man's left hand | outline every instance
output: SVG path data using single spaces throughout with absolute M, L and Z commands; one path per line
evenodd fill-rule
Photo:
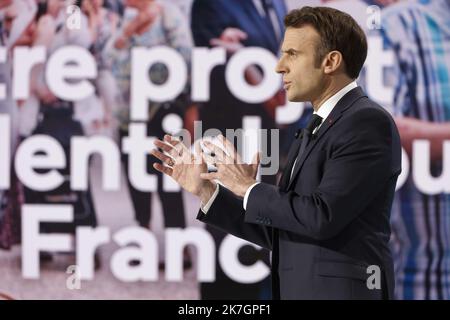
M 216 179 L 228 189 L 238 196 L 243 197 L 250 186 L 257 182 L 256 180 L 257 172 L 260 160 L 260 156 L 259 151 L 254 157 L 252 163 L 248 164 L 244 163 L 231 142 L 227 140 L 224 136 L 219 135 L 219 139 L 225 149 L 225 150 L 218 146 L 208 141 L 204 141 L 204 145 L 211 151 L 211 154 L 207 155 L 203 153 L 204 160 L 217 168 L 217 172 L 203 173 L 199 176 L 203 179 L 212 180 Z

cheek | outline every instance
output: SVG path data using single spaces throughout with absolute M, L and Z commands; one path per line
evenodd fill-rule
M 302 78 L 306 81 L 311 82 L 309 81 L 314 81 L 314 80 L 317 76 L 317 71 L 311 63 L 309 63 L 305 62 L 301 69 Z
M 297 76 L 301 74 L 306 74 L 308 73 L 308 69 L 310 69 L 310 67 L 307 62 L 303 59 L 299 58 L 293 62 L 292 65 L 292 69 L 295 73 Z
M 293 78 L 294 82 L 298 84 L 303 83 L 306 81 L 307 81 L 309 75 L 308 73 L 308 69 L 301 65 L 296 65 L 294 69 L 293 70 Z

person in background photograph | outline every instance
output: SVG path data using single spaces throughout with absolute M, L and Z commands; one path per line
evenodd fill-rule
M 382 11 L 382 32 L 387 46 L 394 51 L 396 59 L 395 63 L 398 81 L 395 89 L 394 106 L 395 120 L 401 136 L 402 145 L 407 154 L 412 168 L 412 142 L 420 138 L 430 141 L 430 174 L 438 177 L 443 171 L 443 141 L 450 140 L 450 0 L 429 0 L 427 1 L 406 1 L 390 6 Z M 393 237 L 392 242 L 396 275 L 396 298 L 401 299 L 450 299 L 450 195 L 446 193 L 426 194 L 419 191 L 414 182 L 410 171 L 408 178 L 402 187 L 397 191 L 392 214 Z
M 101 133 L 118 138 L 113 134 L 116 132 L 117 126 L 114 115 L 120 107 L 121 102 L 118 87 L 111 71 L 111 66 L 104 58 L 103 52 L 109 39 L 114 36 L 118 28 L 119 20 L 119 16 L 111 10 L 106 7 L 104 0 L 94 0 L 90 1 L 84 0 L 79 3 L 83 12 L 86 16 L 88 20 L 89 29 L 91 36 L 91 43 L 90 50 L 96 61 L 98 72 L 95 81 L 95 85 L 99 100 L 97 101 L 102 105 L 103 111 L 103 119 L 95 119 L 93 124 L 96 133 Z
M 45 64 L 40 64 L 32 70 L 30 82 L 30 97 L 25 101 L 20 109 L 20 122 L 19 126 L 20 136 L 24 138 L 32 134 L 37 125 L 39 116 L 42 110 L 41 105 L 43 104 L 56 107 L 59 105 L 69 105 L 74 118 L 82 123 L 85 132 L 90 132 L 92 127 L 97 119 L 101 119 L 103 114 L 95 94 L 80 101 L 73 102 L 63 101 L 54 95 L 47 86 L 45 79 Z M 81 28 L 72 30 L 67 27 L 66 22 L 67 15 L 66 10 L 66 2 L 57 0 L 39 1 L 38 3 L 38 10 L 36 18 L 36 32 L 33 40 L 30 45 L 37 46 L 45 46 L 47 57 L 51 56 L 56 50 L 65 46 L 72 45 L 78 46 L 88 49 L 91 44 L 91 37 L 88 27 L 88 21 L 85 15 L 81 13 Z
M 34 19 L 37 11 L 37 7 L 34 0 L 24 0 L 8 1 L 2 0 L 0 3 L 0 46 L 6 47 L 7 53 L 8 63 L 0 63 L 0 82 L 5 84 L 7 89 L 6 99 L 0 99 L 0 114 L 5 114 L 9 116 L 11 123 L 11 160 L 14 160 L 15 150 L 19 141 L 19 106 L 20 102 L 14 100 L 8 92 L 12 79 L 12 50 L 19 45 L 28 45 L 32 40 L 35 34 L 36 26 Z M 11 170 L 11 186 L 9 190 L 4 191 L 0 191 L 0 249 L 9 250 L 16 244 L 20 243 L 21 206 L 24 201 L 23 196 L 23 188 L 12 167 Z
M 125 0 L 126 7 L 121 29 L 117 33 L 109 42 L 107 48 L 104 53 L 111 66 L 122 96 L 123 105 L 118 115 L 120 130 L 120 137 L 128 136 L 130 91 L 131 49 L 138 46 L 150 48 L 154 46 L 162 45 L 171 47 L 180 53 L 189 67 L 190 63 L 190 56 L 193 43 L 186 19 L 174 5 L 164 1 L 144 0 Z M 162 125 L 163 120 L 166 115 L 172 114 L 180 119 L 181 124 L 186 109 L 192 104 L 189 98 L 189 82 L 182 94 L 172 101 L 161 103 L 149 100 L 147 130 L 147 136 L 160 136 L 166 133 Z M 147 161 L 147 172 L 158 176 L 158 194 L 161 200 L 164 217 L 164 224 L 166 228 L 186 228 L 184 204 L 181 191 L 164 191 L 162 174 L 153 168 L 154 158 L 149 155 Z M 150 223 L 152 212 L 152 193 L 138 190 L 132 185 L 127 175 L 129 190 L 137 222 L 141 227 L 150 228 Z M 161 84 L 167 79 L 168 69 L 162 64 L 155 64 L 149 71 L 149 77 L 154 83 Z M 189 251 L 185 249 L 184 266 L 188 269 L 191 265 Z M 122 157 L 125 167 L 128 168 L 128 155 L 124 153 Z M 175 133 L 182 129 L 182 125 L 178 128 L 173 128 Z M 165 267 L 161 261 L 160 268 Z M 128 173 L 128 169 L 124 171 Z
M 19 119 L 18 128 L 21 141 L 33 135 L 42 134 L 50 136 L 58 141 L 64 150 L 66 158 L 70 159 L 70 145 L 72 136 L 83 136 L 92 124 L 102 105 L 95 103 L 95 95 L 76 102 L 66 101 L 59 98 L 48 88 L 45 77 L 45 62 L 34 67 L 30 74 L 30 94 L 26 100 L 17 102 L 19 109 Z M 88 49 L 91 43 L 86 17 L 81 15 L 82 27 L 78 30 L 70 30 L 66 24 L 66 2 L 55 0 L 33 2 L 37 8 L 26 32 L 21 35 L 16 45 L 45 48 L 47 57 L 51 55 L 57 50 L 68 45 L 75 45 Z M 24 203 L 69 204 L 74 205 L 74 219 L 73 223 L 42 224 L 41 229 L 43 233 L 67 233 L 74 235 L 77 226 L 97 227 L 97 218 L 90 187 L 85 191 L 70 191 L 70 179 L 65 179 L 63 184 L 56 189 L 42 192 L 34 190 L 24 186 Z M 40 252 L 41 262 L 48 262 L 53 259 L 54 253 Z M 70 176 L 70 168 L 69 164 L 59 172 L 63 175 Z M 100 268 L 100 258 L 98 252 L 95 252 L 95 267 Z M 17 5 L 21 0 L 13 2 Z
M 123 15 L 125 6 L 124 7 L 123 0 L 104 0 L 105 7 L 109 10 L 110 10 L 120 17 L 124 16 Z
M 8 57 L 10 53 L 12 45 L 8 38 L 13 31 L 11 30 L 15 19 L 17 18 L 17 13 L 11 11 L 12 0 L 0 0 L 0 46 L 6 47 Z M 0 114 L 8 114 L 13 122 L 16 120 L 16 108 L 9 94 L 7 94 L 5 99 L 0 99 Z M 11 68 L 11 63 L 0 63 L 0 83 L 5 84 L 7 89 L 10 84 L 12 71 Z M 13 141 L 11 141 L 14 150 L 15 144 L 15 133 L 12 136 Z M 27 15 L 32 16 L 32 11 Z M 13 125 L 13 131 L 16 127 L 16 125 Z
M 194 0 L 191 12 L 191 26 L 196 46 L 209 47 L 224 47 L 229 58 L 240 49 L 247 47 L 256 47 L 265 48 L 277 57 L 284 30 L 283 19 L 286 13 L 286 7 L 283 0 L 219 0 L 215 1 L 201 0 Z M 285 103 L 284 91 L 280 91 L 275 96 L 264 103 L 246 103 L 237 98 L 231 93 L 225 80 L 225 64 L 214 68 L 211 73 L 210 88 L 210 97 L 208 101 L 201 104 L 199 108 L 189 110 L 187 117 L 201 119 L 203 131 L 213 127 L 224 133 L 226 129 L 238 129 L 243 127 L 243 116 L 258 116 L 261 120 L 261 129 L 273 129 L 277 127 L 275 121 L 275 112 L 277 107 Z M 216 263 L 217 267 L 215 283 L 201 283 L 201 295 L 203 299 L 270 299 L 269 278 L 262 282 L 254 284 L 240 284 L 230 279 L 222 270 L 217 256 Z M 246 245 L 240 251 L 239 258 L 245 260 L 244 264 L 252 264 L 257 260 L 261 259 L 268 262 L 268 252 L 258 252 L 250 246 Z M 262 74 L 258 68 L 251 66 L 245 70 L 245 77 L 248 83 L 255 85 L 261 81 Z M 213 235 L 218 248 L 226 234 L 218 229 L 207 225 L 206 229 Z M 271 176 L 263 176 L 262 180 L 269 183 L 275 183 L 276 175 Z
M 190 16 L 192 4 L 193 0 L 165 0 L 172 3 L 178 7 L 184 16 L 188 18 L 188 23 L 190 23 Z

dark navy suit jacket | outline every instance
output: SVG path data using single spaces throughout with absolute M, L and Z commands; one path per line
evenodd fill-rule
M 392 298 L 394 287 L 393 265 L 388 243 L 390 236 L 390 214 L 397 178 L 401 171 L 401 145 L 397 128 L 389 113 L 367 97 L 361 88 L 357 87 L 346 94 L 337 104 L 316 133 L 316 138 L 310 142 L 295 168 L 291 181 L 278 186 L 261 183 L 254 187 L 248 199 L 247 210 L 243 210 L 243 200 L 221 186 L 217 197 L 207 213 L 199 212 L 198 219 L 241 238 L 257 244 L 272 251 L 272 284 L 273 298 L 290 299 L 369 299 Z M 366 269 L 370 264 L 380 267 L 382 288 L 369 290 L 366 282 L 369 276 Z M 296 151 L 301 141 L 301 137 L 293 142 L 289 155 L 290 160 L 297 156 Z M 282 175 L 290 174 L 290 167 Z

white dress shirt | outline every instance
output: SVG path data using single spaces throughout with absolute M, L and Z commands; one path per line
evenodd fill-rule
M 343 96 L 353 89 L 357 87 L 356 81 L 353 81 L 340 90 L 335 94 L 324 102 L 319 108 L 318 110 L 313 112 L 313 114 L 317 114 L 322 118 L 322 122 L 317 126 L 313 132 L 315 134 L 336 105 Z M 201 205 L 201 209 L 203 213 L 207 213 L 207 212 L 216 198 L 219 191 L 219 186 L 217 185 L 214 193 L 205 206 Z M 246 192 L 244 197 L 243 204 L 244 210 L 246 210 L 249 194 L 250 195 L 251 190 L 257 185 L 261 182 L 256 182 L 248 188 Z M 295 162 L 291 170 L 291 177 L 295 166 Z

